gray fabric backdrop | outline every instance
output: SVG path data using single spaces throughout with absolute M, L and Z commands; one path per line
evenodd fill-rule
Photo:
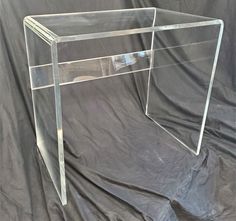
M 133 1 L 113 1 L 103 0 L 97 1 L 15 0 L 8 1 L 0 0 L 0 127 L 1 171 L 0 175 L 1 189 L 1 198 L 0 221 L 7 221 L 13 220 L 22 221 L 34 220 L 38 221 L 57 220 L 108 220 L 137 221 L 141 220 L 174 221 L 208 220 L 227 221 L 236 221 L 236 196 L 235 121 L 236 117 L 235 68 L 236 39 L 235 35 L 236 5 L 235 0 L 179 0 Z M 84 84 L 81 89 L 83 93 L 90 94 L 95 103 L 91 103 L 84 97 L 79 101 L 90 113 L 89 125 L 82 127 L 80 132 L 84 135 L 78 138 L 73 130 L 73 124 L 77 106 L 66 110 L 70 117 L 65 123 L 66 133 L 66 166 L 67 172 L 68 206 L 62 207 L 46 169 L 36 147 L 31 98 L 22 23 L 24 16 L 32 14 L 39 14 L 125 8 L 153 6 L 212 17 L 222 18 L 225 22 L 225 31 L 207 124 L 207 129 L 202 151 L 199 157 L 194 157 L 166 134 L 154 126 L 142 113 L 142 109 L 133 84 L 133 78 L 129 76 L 112 80 L 94 82 L 92 86 Z M 108 91 L 110 96 L 104 96 Z M 99 124 L 98 119 L 104 119 Z

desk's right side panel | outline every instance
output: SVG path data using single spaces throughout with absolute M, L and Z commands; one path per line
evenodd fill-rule
M 196 154 L 199 154 L 204 126 L 206 117 L 217 60 L 217 56 L 219 51 L 219 35 L 221 32 L 221 24 L 216 25 L 208 25 L 206 26 L 185 28 L 155 32 L 154 38 L 153 57 L 153 66 L 150 78 L 149 91 L 147 109 L 147 114 L 154 122 L 160 126 L 192 152 Z

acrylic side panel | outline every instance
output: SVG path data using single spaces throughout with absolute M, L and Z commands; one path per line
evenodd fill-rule
M 25 22 L 24 26 L 25 32 L 25 37 L 27 50 L 29 70 L 30 74 L 31 88 L 33 103 L 34 114 L 36 135 L 37 145 L 39 149 L 45 164 L 51 177 L 55 187 L 58 193 L 61 198 L 63 204 L 65 204 L 65 199 L 66 198 L 62 199 L 62 195 L 61 174 L 59 162 L 58 141 L 58 134 L 56 117 L 54 79 L 53 74 L 53 70 L 52 65 L 46 69 L 39 68 L 47 64 L 52 64 L 52 60 L 51 46 L 43 40 L 30 29 Z M 41 84 L 39 83 L 44 81 L 44 86 L 40 87 L 36 86 Z
M 212 84 L 217 60 L 216 55 L 218 51 L 219 40 L 219 36 L 221 28 L 221 24 L 217 25 L 212 25 L 201 27 L 196 27 L 173 30 L 156 32 L 155 36 L 153 52 L 154 56 L 153 67 L 151 74 L 149 93 L 149 99 L 147 111 L 147 115 L 155 122 L 178 140 L 195 154 L 199 154 L 201 144 L 202 134 L 204 128 Z

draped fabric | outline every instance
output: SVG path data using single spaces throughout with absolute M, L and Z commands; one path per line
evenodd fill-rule
M 221 221 L 236 221 L 236 152 L 235 148 L 236 110 L 236 80 L 235 76 L 236 64 L 235 60 L 236 48 L 236 2 L 232 0 L 177 0 L 117 1 L 99 0 L 95 1 L 69 0 L 65 1 L 59 0 L 0 0 L 0 142 L 1 168 L 0 179 L 1 189 L 0 196 L 1 202 L 0 221 L 50 221 L 68 220 L 84 221 L 103 220 L 116 221 L 204 221 L 208 220 Z M 99 10 L 139 7 L 150 7 L 150 6 L 224 19 L 225 30 L 207 122 L 202 151 L 198 157 L 194 156 L 145 117 L 137 90 L 137 78 L 127 75 L 123 77 L 85 83 L 79 88 L 72 87 L 70 91 L 63 91 L 63 108 L 68 117 L 62 122 L 65 129 L 65 154 L 68 204 L 63 208 L 36 145 L 31 95 L 23 30 L 23 19 L 26 15 Z M 73 105 L 69 105 L 71 99 L 78 99 Z M 80 126 L 76 128 L 78 121 Z

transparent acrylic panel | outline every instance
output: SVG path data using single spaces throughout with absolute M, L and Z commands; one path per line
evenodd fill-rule
M 198 145 L 201 140 L 200 134 L 209 86 L 210 85 L 220 29 L 221 25 L 214 25 L 205 27 L 197 27 L 165 31 L 155 33 L 155 37 L 153 51 L 153 67 L 151 73 L 149 92 L 149 100 L 147 110 L 147 115 L 155 122 L 164 128 L 187 147 L 195 153 L 198 153 Z
M 144 28 L 150 27 L 152 26 L 155 13 L 155 8 L 149 8 L 147 9 L 135 9 L 103 11 L 93 12 L 71 13 L 66 14 L 34 16 L 33 17 L 35 20 L 59 36 L 82 35 L 86 34 L 90 34 L 104 32 L 108 32 L 122 30 L 126 30 Z
M 205 16 L 200 16 L 184 13 L 166 10 L 157 8 L 156 11 L 155 21 L 154 26 L 166 26 L 180 24 L 185 24 L 199 22 L 205 22 L 214 20 L 213 18 L 203 17 Z
M 61 198 L 61 195 L 62 184 L 61 179 L 61 170 L 59 162 L 58 141 L 56 118 L 55 100 L 55 96 L 53 82 L 53 75 L 51 53 L 51 46 L 44 41 L 36 35 L 25 25 L 25 35 L 27 48 L 30 77 L 32 94 L 34 114 L 37 145 L 53 182 L 58 193 Z M 40 85 L 42 81 L 46 82 L 50 82 L 50 86 Z M 40 68 L 46 64 L 50 64 L 50 68 L 44 69 Z M 65 198 L 62 199 L 62 202 L 65 202 Z
M 115 10 L 105 11 L 86 12 L 78 13 L 72 13 L 48 15 L 38 15 L 30 17 L 44 33 L 44 37 L 50 39 L 50 37 L 57 38 L 59 42 L 64 41 L 72 41 L 76 40 L 100 38 L 111 36 L 114 36 L 137 33 L 151 32 L 153 28 L 156 30 L 162 30 L 176 28 L 181 28 L 188 23 L 189 26 L 196 25 L 209 25 L 205 22 L 216 22 L 219 20 L 210 18 L 175 12 L 154 8 L 140 8 L 136 9 Z M 177 25 L 174 28 L 173 25 Z
M 128 35 L 122 36 L 96 39 L 92 40 L 87 40 L 67 42 L 62 42 L 57 44 L 58 58 L 58 64 L 60 81 L 60 85 L 62 85 L 96 79 L 109 77 L 113 75 L 119 75 L 150 70 L 150 59 L 151 51 L 150 51 L 152 35 L 151 33 L 145 33 L 143 34 Z M 33 83 L 35 88 L 50 87 L 54 84 L 51 74 L 52 68 L 52 63 L 42 64 L 37 66 L 37 72 L 32 71 L 32 75 L 34 80 Z M 143 44 L 139 44 L 141 40 Z
M 66 84 L 109 77 L 113 75 L 118 75 L 131 73 L 145 71 L 150 68 L 150 59 L 151 33 L 146 33 L 142 34 L 128 35 L 122 36 L 79 41 L 67 42 L 58 43 L 58 50 L 59 68 L 61 84 Z M 141 39 L 145 39 L 142 44 L 138 43 Z M 71 53 L 72 50 L 75 53 Z
M 66 196 L 64 162 L 64 145 L 68 142 L 67 138 L 68 133 L 62 123 L 68 126 L 68 122 L 75 122 L 77 126 L 81 127 L 79 118 L 88 111 L 82 110 L 83 106 L 80 102 L 91 98 L 82 89 L 86 81 L 90 81 L 128 74 L 133 76 L 133 83 L 145 114 L 155 122 L 152 124 L 159 126 L 195 154 L 199 154 L 216 67 L 223 31 L 223 24 L 222 20 L 152 8 L 132 9 L 48 15 L 26 16 L 25 21 L 30 73 L 35 115 L 37 138 L 38 145 L 63 204 L 66 204 Z M 78 113 L 69 114 L 69 121 L 66 116 L 71 108 L 78 108 Z M 30 34 L 29 28 L 35 34 Z

